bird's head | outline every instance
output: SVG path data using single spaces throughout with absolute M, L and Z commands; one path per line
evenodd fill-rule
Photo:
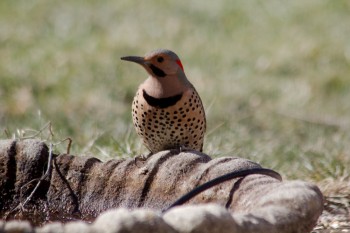
M 139 64 L 144 67 L 149 74 L 153 77 L 161 79 L 168 77 L 166 76 L 171 76 L 180 74 L 184 74 L 184 70 L 181 62 L 178 56 L 173 52 L 169 50 L 163 49 L 158 49 L 147 53 L 144 57 L 136 56 L 129 56 L 121 57 L 122 60 L 134 62 Z

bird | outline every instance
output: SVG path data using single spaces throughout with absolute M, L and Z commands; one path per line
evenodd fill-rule
M 206 117 L 201 98 L 195 88 L 187 78 L 181 61 L 177 55 L 172 51 L 167 49 L 157 49 L 147 53 L 145 56 L 127 56 L 121 57 L 121 60 L 137 63 L 143 67 L 148 73 L 148 77 L 144 82 L 140 84 L 132 103 L 132 115 L 133 123 L 137 133 L 142 139 L 143 143 L 150 152 L 151 155 L 164 150 L 179 149 L 180 151 L 185 150 L 193 150 L 203 152 L 204 136 L 206 129 Z

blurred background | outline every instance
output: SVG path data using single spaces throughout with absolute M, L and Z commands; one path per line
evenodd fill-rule
M 204 152 L 214 157 L 230 155 L 247 158 L 282 173 L 285 178 L 311 180 L 326 189 L 329 183 L 350 182 L 350 29 L 350 2 L 346 0 L 316 0 L 302 1 L 260 0 L 172 1 L 168 0 L 132 1 L 126 0 L 110 1 L 78 0 L 74 1 L 44 0 L 1 0 L 0 5 L 0 139 L 34 136 L 56 142 L 69 137 L 73 140 L 71 153 L 93 155 L 105 160 L 118 157 L 127 157 L 147 152 L 134 131 L 131 119 L 131 103 L 138 86 L 148 76 L 141 67 L 120 61 L 120 57 L 127 55 L 140 55 L 157 48 L 167 48 L 176 52 L 181 59 L 188 77 L 200 94 L 206 110 L 208 126 L 205 141 Z M 60 143 L 55 150 L 64 152 L 66 145 Z M 46 126 L 49 121 L 52 126 L 53 137 Z

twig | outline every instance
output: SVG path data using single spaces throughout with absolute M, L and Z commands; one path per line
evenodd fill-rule
M 72 139 L 71 138 L 67 138 L 68 142 L 67 149 L 67 154 L 70 154 L 70 150 L 72 142 Z
M 22 193 L 23 189 L 34 182 L 37 182 L 34 188 L 30 193 L 29 195 L 24 201 L 20 200 L 20 203 L 15 207 L 8 212 L 5 216 L 5 218 L 9 217 L 9 215 L 17 211 L 22 211 L 26 210 L 24 208 L 27 203 L 31 200 L 42 183 L 46 178 L 50 175 L 53 168 L 53 147 L 58 145 L 66 141 L 68 141 L 67 150 L 67 154 L 69 154 L 71 149 L 72 139 L 68 137 L 55 144 L 51 143 L 49 145 L 49 149 L 48 162 L 47 167 L 45 172 L 40 178 L 34 179 L 30 181 L 23 185 L 20 189 L 20 197 L 22 197 Z M 48 122 L 38 131 L 34 134 L 29 136 L 24 137 L 20 137 L 24 134 L 20 133 L 19 135 L 21 140 L 29 139 L 34 138 L 41 134 L 45 129 L 48 129 L 49 133 L 48 140 L 51 136 L 51 140 L 54 135 L 51 122 Z M 5 128 L 4 132 L 7 134 L 7 130 Z
M 66 141 L 68 141 L 68 143 L 66 153 L 69 154 L 70 154 L 71 145 L 72 143 L 72 139 L 69 137 L 68 137 L 64 139 L 59 142 L 54 144 L 54 146 L 56 146 Z
M 31 139 L 36 137 L 42 133 L 46 128 L 49 128 L 50 136 L 53 137 L 54 135 L 52 131 L 52 125 L 50 121 L 46 124 L 40 129 L 39 130 L 38 132 L 34 134 L 29 136 L 19 138 L 22 140 L 27 139 Z
M 10 136 L 10 135 L 7 129 L 6 128 L 3 130 L 7 138 L 11 137 Z
M 49 152 L 48 163 L 47 168 L 45 173 L 39 180 L 35 187 L 30 194 L 23 203 L 21 202 L 7 214 L 10 214 L 20 209 L 21 210 L 23 211 L 24 210 L 24 206 L 30 201 L 37 190 L 43 181 L 48 177 L 52 170 L 52 160 L 53 156 L 52 149 L 53 144 L 51 143 L 50 142 L 49 148 Z M 35 180 L 32 180 L 23 186 L 22 185 L 21 190 L 28 185 L 33 182 L 37 180 L 38 179 L 33 179 Z

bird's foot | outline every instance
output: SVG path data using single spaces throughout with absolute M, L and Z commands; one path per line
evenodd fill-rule
M 171 151 L 173 152 L 171 153 L 178 154 L 182 152 L 186 152 L 194 150 L 190 148 L 185 145 L 179 145 L 179 146 Z
M 151 152 L 147 154 L 146 155 L 142 154 L 135 157 L 134 158 L 134 162 L 137 163 L 139 161 L 143 162 L 147 160 L 147 159 L 153 155 L 153 153 Z

